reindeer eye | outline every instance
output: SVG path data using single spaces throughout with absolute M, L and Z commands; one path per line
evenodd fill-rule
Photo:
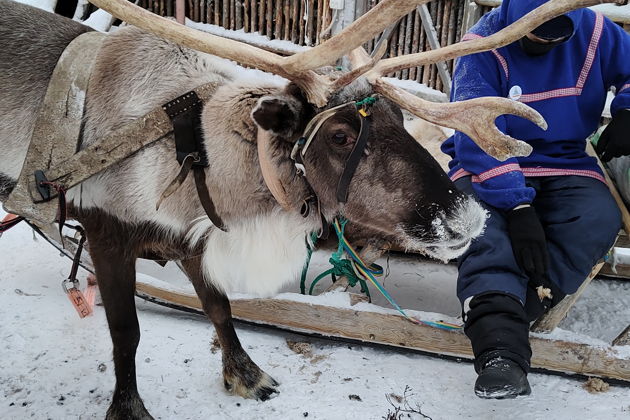
M 333 135 L 332 139 L 334 143 L 340 145 L 344 145 L 348 142 L 348 138 L 346 134 L 341 132 Z

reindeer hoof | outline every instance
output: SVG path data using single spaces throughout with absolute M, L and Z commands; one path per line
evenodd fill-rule
M 257 369 L 249 369 L 244 372 L 242 371 L 234 372 L 237 374 L 229 375 L 224 371 L 224 387 L 231 393 L 242 396 L 244 398 L 266 401 L 276 396 L 279 392 L 276 388 L 280 384 L 266 373 L 261 370 L 252 361 L 252 365 Z
M 112 403 L 109 408 L 106 415 L 106 420 L 154 420 L 154 419 L 145 408 L 141 398 L 136 394 L 135 396 L 127 397 L 118 397 L 114 396 Z

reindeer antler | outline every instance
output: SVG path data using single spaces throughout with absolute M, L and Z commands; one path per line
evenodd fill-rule
M 325 106 L 331 94 L 364 73 L 378 92 L 390 98 L 417 115 L 430 121 L 463 131 L 485 150 L 500 157 L 506 157 L 511 153 L 525 153 L 527 148 L 494 128 L 494 117 L 505 113 L 523 116 L 544 128 L 544 121 L 538 113 L 519 103 L 507 100 L 482 98 L 469 103 L 465 101 L 458 105 L 446 104 L 433 104 L 410 95 L 378 79 L 384 75 L 397 70 L 440 61 L 471 53 L 485 51 L 511 43 L 545 21 L 574 9 L 602 3 L 611 3 L 617 0 L 552 0 L 527 15 L 511 26 L 487 38 L 449 46 L 431 51 L 378 61 L 364 62 L 361 68 L 335 79 L 317 74 L 313 70 L 332 63 L 337 59 L 371 39 L 419 5 L 426 3 L 431 0 L 391 0 L 383 1 L 341 32 L 316 47 L 289 57 L 283 57 L 245 43 L 216 36 L 189 28 L 149 12 L 125 0 L 89 0 L 94 4 L 120 19 L 184 46 L 215 55 L 282 76 L 296 83 L 303 91 L 310 103 L 320 107 Z M 484 119 L 474 123 L 473 115 L 484 114 Z M 468 115 L 465 122 L 462 117 L 464 112 Z

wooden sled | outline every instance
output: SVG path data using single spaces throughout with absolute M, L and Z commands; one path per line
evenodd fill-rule
M 472 360 L 472 352 L 469 341 L 461 329 L 443 329 L 432 326 L 415 324 L 393 310 L 366 302 L 364 296 L 342 291 L 344 283 L 342 278 L 331 289 L 317 296 L 308 296 L 295 293 L 285 293 L 269 299 L 231 297 L 232 314 L 235 319 L 263 326 L 269 326 L 299 333 L 403 348 L 436 356 Z M 630 325 L 611 344 L 569 332 L 551 333 L 532 332 L 530 339 L 533 352 L 532 367 L 548 372 L 600 377 L 606 380 L 630 384 Z M 136 296 L 157 304 L 190 312 L 202 313 L 201 303 L 190 287 L 190 291 L 181 289 L 161 280 L 153 279 L 149 281 L 138 280 L 136 284 Z M 54 240 L 55 232 L 47 232 L 33 226 L 45 239 L 67 256 L 72 258 L 78 242 L 77 237 L 65 236 L 65 249 Z M 561 309 L 551 312 L 537 324 L 552 330 L 566 314 L 572 304 L 560 304 Z M 459 322 L 449 317 L 415 311 L 407 311 L 414 317 L 431 321 Z M 94 272 L 88 253 L 83 253 L 80 264 L 89 271 Z M 594 277 L 600 267 L 596 267 L 590 277 Z

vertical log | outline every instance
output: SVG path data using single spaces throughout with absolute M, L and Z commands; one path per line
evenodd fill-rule
M 285 40 L 290 40 L 291 28 L 291 13 L 290 4 L 292 0 L 283 0 L 284 25 L 282 39 Z
M 291 0 L 290 2 L 292 6 L 292 14 L 291 37 L 291 41 L 296 44 L 299 44 L 299 27 L 298 29 L 299 23 L 299 4 L 301 0 Z
M 306 0 L 306 6 L 305 10 L 306 16 L 305 26 L 306 24 L 305 37 L 305 44 L 311 47 L 314 43 L 314 34 L 313 36 L 315 14 L 314 4 L 314 0 Z
M 230 6 L 230 27 L 228 27 L 232 30 L 236 29 L 236 4 L 238 0 L 229 0 Z
M 402 56 L 403 47 L 405 42 L 405 19 L 404 17 L 400 19 L 397 32 L 398 32 L 398 37 L 396 47 L 396 56 Z M 396 77 L 401 79 L 403 70 L 396 72 Z
M 435 88 L 436 73 L 436 69 L 434 65 L 428 65 L 428 75 L 427 86 L 432 87 L 430 88 Z M 431 23 L 435 25 L 433 17 L 437 15 L 437 6 L 434 2 L 430 2 L 430 9 Z M 427 49 L 432 49 L 428 42 L 428 35 L 427 37 Z
M 215 0 L 214 3 L 214 19 L 213 24 L 216 25 L 220 25 L 221 4 L 221 0 Z M 225 1 L 227 0 L 222 0 Z
M 274 39 L 282 39 L 283 10 L 283 0 L 276 0 L 275 4 L 274 21 Z
M 266 32 L 267 36 L 271 39 L 273 38 L 273 13 L 274 9 L 273 0 L 266 0 L 267 3 L 266 8 Z
M 316 11 L 317 16 L 315 30 L 315 45 L 318 45 L 320 43 L 319 38 L 320 33 L 322 29 L 322 25 L 324 17 L 324 10 L 323 6 L 324 2 L 323 0 L 317 0 L 317 13 Z
M 224 28 L 229 28 L 229 10 L 230 0 L 222 0 L 222 7 L 221 26 Z
M 298 45 L 305 45 L 305 32 L 306 26 L 304 18 L 306 17 L 306 8 L 304 4 L 306 0 L 296 0 L 299 9 L 298 14 L 298 20 L 297 24 L 298 30 Z
M 266 0 L 260 0 L 258 4 L 259 9 L 258 12 L 258 32 L 262 35 L 266 34 L 265 18 L 266 14 Z
M 447 40 L 447 44 L 450 45 L 455 42 L 456 35 L 458 31 L 458 27 L 456 26 L 457 22 L 458 12 L 458 3 L 460 3 L 456 0 L 452 1 L 451 8 L 451 13 L 449 23 L 449 35 Z M 448 60 L 448 68 L 451 75 L 453 74 L 453 66 L 454 60 Z
M 250 4 L 250 31 L 252 32 L 256 32 L 258 27 L 257 26 L 257 9 L 256 4 L 257 4 L 256 0 L 249 0 Z
M 468 0 L 459 0 L 458 3 L 458 14 L 456 26 L 457 26 L 457 30 L 455 36 L 455 42 L 459 42 L 461 40 L 462 34 L 462 29 L 461 29 L 464 23 L 465 12 L 466 2 Z
M 445 6 L 445 2 L 442 1 L 436 4 L 437 14 L 433 18 L 434 24 L 436 29 L 437 39 L 439 42 L 440 38 L 440 34 L 442 31 L 442 22 L 444 11 Z M 443 87 L 442 79 L 437 72 L 438 71 L 437 66 L 434 66 L 436 71 L 435 78 L 434 89 L 442 91 Z
M 420 28 L 419 51 L 426 51 L 427 49 L 427 41 L 426 34 L 422 28 Z M 429 66 L 420 66 L 419 68 L 417 81 L 420 83 L 424 83 L 424 76 L 428 67 Z
M 414 18 L 413 22 L 412 37 L 411 48 L 410 53 L 415 53 L 419 52 L 419 47 L 420 31 L 422 30 L 420 26 L 420 17 L 418 12 L 415 9 L 413 13 Z M 409 78 L 411 80 L 416 80 L 419 72 L 419 67 L 413 67 L 410 69 Z
M 422 78 L 421 83 L 425 84 L 425 85 L 429 86 L 429 82 L 431 65 L 426 65 L 422 67 Z M 428 51 L 430 48 L 428 44 L 428 42 L 426 34 L 422 30 L 424 40 L 422 46 L 423 44 L 423 51 Z
M 406 21 L 405 28 L 405 42 L 403 50 L 403 54 L 409 54 L 411 50 L 413 35 L 412 31 L 413 29 L 413 19 L 415 15 L 415 10 L 406 16 L 405 21 Z M 409 69 L 405 69 L 402 73 L 402 77 L 405 81 L 409 79 Z
M 173 5 L 174 0 L 166 0 L 166 16 L 174 16 Z M 141 2 L 138 4 L 140 5 L 143 3 Z
M 391 44 L 389 50 L 389 57 L 395 57 L 397 54 L 398 38 L 399 30 L 399 26 L 401 25 L 397 25 L 397 27 L 393 30 L 391 38 L 390 36 Z M 397 77 L 398 72 L 396 72 L 389 75 L 391 77 Z
M 250 32 L 250 13 L 249 8 L 250 10 L 250 4 L 248 0 L 242 0 L 243 6 L 243 27 L 245 32 Z

